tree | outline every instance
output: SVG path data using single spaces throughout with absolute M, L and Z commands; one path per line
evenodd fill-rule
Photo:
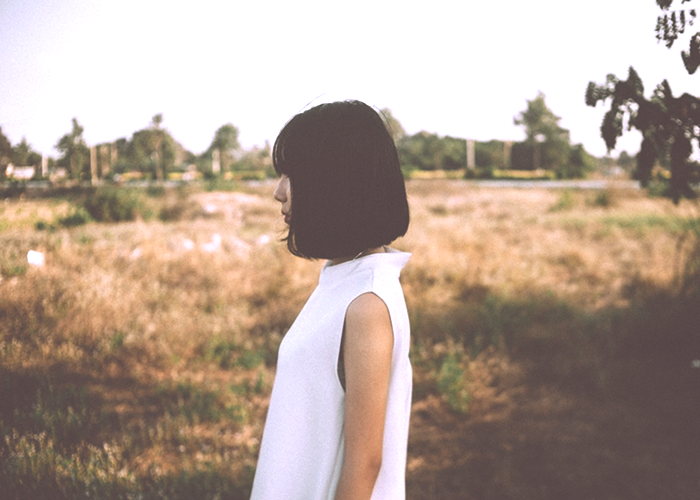
M 239 129 L 230 123 L 228 123 L 218 128 L 215 133 L 212 142 L 207 150 L 204 154 L 207 163 L 212 162 L 214 154 L 218 154 L 220 166 L 221 170 L 230 170 L 238 152 L 241 148 L 239 140 Z M 218 153 L 213 152 L 218 151 Z
M 693 26 L 697 15 L 695 8 L 685 9 L 681 9 L 677 11 L 668 12 L 674 0 L 656 0 L 657 4 L 665 13 L 657 17 L 657 22 L 655 30 L 657 40 L 664 41 L 667 48 L 671 48 L 680 35 L 685 33 L 686 26 Z M 681 52 L 682 60 L 686 69 L 689 74 L 694 74 L 700 64 L 700 31 L 691 37 L 689 43 L 689 50 Z M 689 2 L 692 0 L 681 0 L 681 5 Z
M 23 137 L 20 143 L 19 143 L 12 148 L 12 163 L 16 166 L 39 166 L 41 163 L 41 154 L 40 154 L 34 150 L 24 137 Z
M 399 121 L 395 118 L 389 108 L 384 108 L 380 110 L 380 114 L 382 115 L 393 140 L 397 142 L 407 134 Z
M 539 144 L 524 141 L 522 142 L 515 142 L 512 146 L 510 158 L 510 167 L 514 170 L 535 170 L 535 152 L 535 147 L 539 147 Z
M 255 146 L 249 150 L 245 151 L 235 163 L 235 170 L 240 173 L 244 173 L 243 178 L 248 178 L 253 179 L 257 178 L 274 177 L 276 173 L 272 164 L 270 144 L 267 141 L 263 147 Z
M 533 156 L 533 169 L 542 168 L 555 171 L 560 175 L 567 170 L 570 152 L 570 142 L 569 131 L 559 125 L 560 117 L 556 116 L 547 106 L 545 102 L 545 95 L 539 91 L 535 99 L 527 101 L 527 108 L 514 118 L 514 123 L 524 127 L 526 135 L 525 143 L 531 148 Z
M 475 141 L 475 164 L 476 168 L 486 171 L 491 172 L 495 169 L 500 169 L 502 170 L 510 167 L 506 164 L 505 151 L 505 146 L 504 141 L 494 140 L 486 142 Z
M 410 170 L 434 170 L 442 168 L 442 164 L 443 150 L 440 138 L 437 134 L 422 131 L 410 136 L 404 136 L 399 142 L 397 147 L 401 165 Z
M 622 169 L 628 172 L 632 171 L 636 162 L 635 161 L 634 157 L 627 152 L 627 151 L 622 150 L 618 156 L 617 161 L 617 165 Z
M 465 140 L 460 138 L 455 138 L 450 136 L 441 137 L 442 149 L 441 169 L 449 170 L 457 170 L 466 166 L 466 147 Z
M 671 172 L 669 193 L 676 204 L 683 197 L 696 197 L 691 184 L 700 180 L 700 167 L 697 162 L 690 162 L 694 139 L 700 145 L 700 99 L 687 93 L 675 98 L 667 79 L 658 85 L 649 99 L 645 98 L 643 83 L 634 68 L 630 66 L 627 79 L 621 80 L 611 73 L 606 77 L 606 83 L 599 85 L 589 81 L 585 96 L 586 104 L 594 107 L 600 102 L 610 101 L 610 109 L 604 116 L 600 131 L 609 151 L 614 149 L 618 137 L 622 136 L 625 120 L 628 129 L 635 128 L 642 133 L 642 142 L 637 158 L 637 177 L 644 187 L 648 185 L 653 168 L 657 161 L 668 161 Z M 658 40 L 664 40 L 669 49 L 688 24 L 692 26 L 696 13 L 692 8 L 686 16 L 685 11 L 658 16 L 656 31 Z M 700 41 L 700 32 L 692 37 L 689 51 L 682 54 L 687 73 L 693 74 L 697 68 L 700 55 L 697 45 Z M 668 11 L 674 0 L 655 0 L 662 10 Z M 692 0 L 681 0 L 685 3 Z
M 561 172 L 561 178 L 572 178 L 581 177 L 595 169 L 596 163 L 595 158 L 585 150 L 582 144 L 576 144 L 570 148 L 569 158 L 566 167 Z
M 122 137 L 112 142 L 111 147 L 115 147 L 116 158 L 116 162 L 111 165 L 110 172 L 112 174 L 122 174 L 132 168 L 132 162 L 131 153 L 132 149 L 130 141 L 126 138 Z
M 89 172 L 89 150 L 82 136 L 84 129 L 78 122 L 76 118 L 72 118 L 72 130 L 60 138 L 55 147 L 62 155 L 58 162 L 59 165 L 67 168 L 69 178 L 80 178 L 87 167 Z
M 448 136 L 441 137 L 436 134 L 422 131 L 413 135 L 401 137 L 397 143 L 397 148 L 401 166 L 405 171 L 418 170 L 456 170 L 466 166 L 466 153 L 465 140 Z
M 156 178 L 159 182 L 163 182 L 166 175 L 166 168 L 164 162 L 163 146 L 164 132 L 161 128 L 163 120 L 163 115 L 160 113 L 153 116 L 150 127 L 150 134 L 148 134 L 148 138 L 150 149 L 150 153 L 153 160 L 153 168 L 155 172 Z
M 12 161 L 13 149 L 10 141 L 4 134 L 0 126 L 0 178 L 4 176 L 6 167 Z
M 178 145 L 168 131 L 162 127 L 163 118 L 162 114 L 155 114 L 147 128 L 135 132 L 128 146 L 126 155 L 133 168 L 145 172 L 149 172 L 158 182 L 162 182 L 167 176 L 168 171 L 173 170 L 178 152 Z

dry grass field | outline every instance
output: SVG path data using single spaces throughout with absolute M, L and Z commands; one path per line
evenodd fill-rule
M 577 191 L 479 188 L 458 180 L 413 180 L 408 183 L 413 225 L 395 247 L 414 253 L 402 276 L 412 323 L 415 385 L 407 480 L 408 500 L 700 499 L 700 230 L 698 205 L 687 201 L 678 206 L 636 191 Z M 280 340 L 316 284 L 321 263 L 293 258 L 278 240 L 284 227 L 269 183 L 242 185 L 237 191 L 159 190 L 138 195 L 153 217 L 118 223 L 81 222 L 77 198 L 7 198 L 0 206 L 0 499 L 248 499 Z M 45 254 L 44 266 L 27 264 L 29 249 Z

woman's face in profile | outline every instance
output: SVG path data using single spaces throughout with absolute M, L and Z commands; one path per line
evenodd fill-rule
M 282 204 L 281 211 L 284 217 L 285 223 L 289 224 L 291 216 L 291 187 L 289 177 L 283 173 L 279 180 L 276 188 L 273 194 L 275 200 L 276 200 Z

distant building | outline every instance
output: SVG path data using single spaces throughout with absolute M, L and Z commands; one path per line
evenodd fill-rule
M 50 170 L 49 175 L 49 180 L 52 182 L 56 182 L 62 180 L 68 179 L 68 173 L 67 169 L 62 167 L 58 167 Z
M 5 168 L 5 173 L 6 177 L 10 179 L 21 180 L 29 180 L 33 178 L 36 172 L 36 168 L 33 166 L 15 166 L 11 163 Z

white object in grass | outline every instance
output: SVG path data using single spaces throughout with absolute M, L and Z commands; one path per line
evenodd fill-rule
M 202 250 L 209 253 L 212 253 L 220 249 L 222 240 L 221 236 L 218 234 L 214 234 L 211 241 L 202 245 Z
M 45 262 L 45 258 L 44 253 L 33 250 L 29 250 L 27 254 L 27 260 L 30 265 L 38 267 L 43 267 Z

